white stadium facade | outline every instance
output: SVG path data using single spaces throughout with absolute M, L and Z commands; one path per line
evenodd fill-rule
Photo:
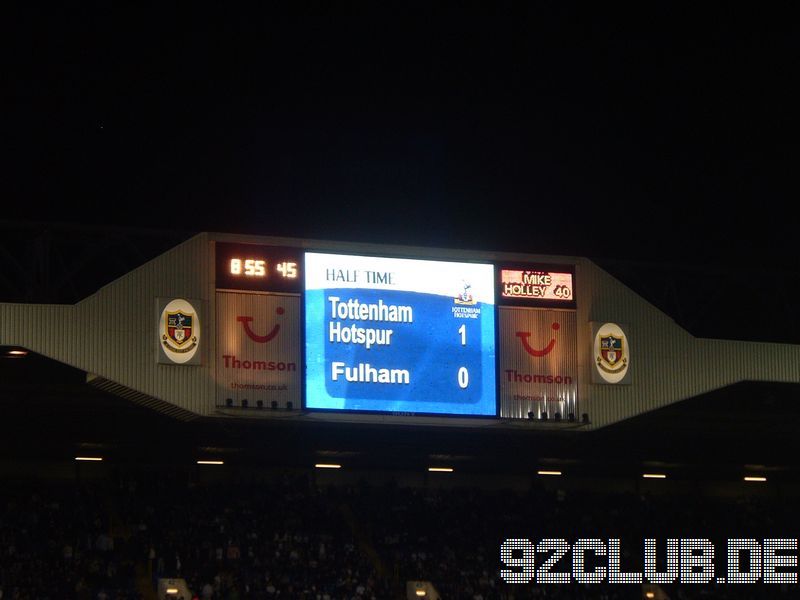
M 799 469 L 789 451 L 798 419 L 796 383 L 800 383 L 800 345 L 701 338 L 691 334 L 668 315 L 588 258 L 578 257 L 399 246 L 200 232 L 147 260 L 74 303 L 7 302 L 0 304 L 0 345 L 4 377 L 0 389 L 11 458 L 95 453 L 133 457 L 151 451 L 187 460 L 206 457 L 302 466 L 330 460 L 371 468 L 414 468 L 441 463 L 493 474 L 499 464 L 517 474 L 554 464 L 594 473 L 601 469 L 639 472 L 649 464 L 687 470 L 725 464 L 731 474 L 775 468 L 793 474 Z

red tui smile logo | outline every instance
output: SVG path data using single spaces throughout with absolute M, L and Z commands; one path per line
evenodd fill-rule
M 556 343 L 556 340 L 554 336 L 543 349 L 536 349 L 531 346 L 528 340 L 532 333 L 517 331 L 516 336 L 520 338 L 522 344 L 526 352 L 532 356 L 537 357 L 543 357 L 550 353 L 553 349 Z M 560 326 L 559 324 L 554 322 L 551 326 L 554 332 L 559 330 Z
M 254 332 L 250 325 L 250 324 L 254 319 L 250 316 L 237 316 L 236 320 L 241 323 L 247 336 L 254 341 L 258 343 L 265 343 L 269 342 L 276 337 L 280 329 L 280 324 L 276 323 L 270 331 L 264 335 L 260 335 Z M 284 308 L 279 306 L 276 310 L 277 315 L 283 315 L 285 311 Z

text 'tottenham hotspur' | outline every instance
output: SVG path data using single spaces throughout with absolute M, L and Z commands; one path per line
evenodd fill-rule
M 332 319 L 329 323 L 328 339 L 329 343 L 339 343 L 363 345 L 367 349 L 377 346 L 390 346 L 394 329 L 360 327 L 355 324 L 348 326 L 342 324 L 339 320 L 404 323 L 413 323 L 413 311 L 411 306 L 387 304 L 379 299 L 377 303 L 363 303 L 353 298 L 343 301 L 338 297 L 332 296 L 327 299 L 330 303 Z
M 377 303 L 365 303 L 353 298 L 345 300 L 335 296 L 329 296 L 331 319 L 328 325 L 328 342 L 361 345 L 368 350 L 375 346 L 390 346 L 395 329 L 364 327 L 360 327 L 355 324 L 343 325 L 340 320 L 376 322 L 413 323 L 413 310 L 411 306 L 388 304 L 379 299 Z M 341 376 L 351 382 L 403 384 L 410 384 L 410 373 L 404 369 L 389 369 L 372 367 L 369 363 L 361 363 L 354 367 L 349 367 L 341 362 L 332 362 L 331 367 L 331 381 L 338 381 Z

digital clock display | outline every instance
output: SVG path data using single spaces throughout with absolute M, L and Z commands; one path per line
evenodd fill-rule
M 299 293 L 301 288 L 300 270 L 301 266 L 301 254 L 300 249 L 272 246 L 216 242 L 216 288 L 224 289 Z

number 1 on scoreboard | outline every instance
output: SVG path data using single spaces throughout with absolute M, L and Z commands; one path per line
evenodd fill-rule
M 457 378 L 459 387 L 462 389 L 466 389 L 469 384 L 469 374 L 467 368 L 463 366 L 459 368 Z M 464 346 L 466 345 L 466 324 L 462 324 L 458 330 L 461 340 L 461 345 Z

